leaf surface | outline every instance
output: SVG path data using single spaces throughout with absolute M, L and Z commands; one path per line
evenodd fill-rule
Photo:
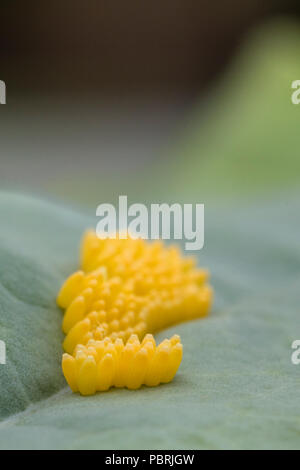
M 212 314 L 206 319 L 180 325 L 157 335 L 162 338 L 175 332 L 181 334 L 184 347 L 184 359 L 175 380 L 170 384 L 136 391 L 114 390 L 87 398 L 73 394 L 65 385 L 60 366 L 61 348 L 61 313 L 55 305 L 55 296 L 64 277 L 75 268 L 79 242 L 83 229 L 93 223 L 92 219 L 31 198 L 1 193 L 0 203 L 3 225 L 1 229 L 0 284 L 0 337 L 7 343 L 7 364 L 0 366 L 1 382 L 0 407 L 1 411 L 0 446 L 4 448 L 239 448 L 299 447 L 299 369 L 291 363 L 291 343 L 297 336 L 299 325 L 299 244 L 296 234 L 299 230 L 297 201 L 285 201 L 282 207 L 275 205 L 222 214 L 219 209 L 211 209 L 207 224 L 207 243 L 199 261 L 211 269 L 216 298 Z M 288 208 L 282 218 L 283 207 Z

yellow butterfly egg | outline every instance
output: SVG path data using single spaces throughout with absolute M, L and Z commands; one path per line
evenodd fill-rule
M 169 340 L 165 340 L 157 346 L 152 335 L 161 329 L 186 321 L 207 316 L 211 306 L 213 293 L 208 281 L 208 272 L 197 268 L 194 258 L 184 258 L 176 246 L 165 247 L 161 241 L 149 242 L 128 237 L 126 233 L 120 235 L 119 239 L 99 239 L 94 231 L 90 230 L 84 236 L 80 247 L 81 270 L 77 271 L 68 278 L 61 288 L 57 298 L 58 305 L 65 310 L 62 326 L 63 331 L 66 335 L 63 346 L 67 354 L 63 355 L 62 364 L 63 372 L 68 383 L 73 392 L 79 391 L 82 395 L 90 395 L 100 391 L 107 391 L 111 386 L 136 389 L 144 385 L 153 386 L 169 382 L 174 378 L 182 359 L 182 347 L 179 336 L 175 335 Z

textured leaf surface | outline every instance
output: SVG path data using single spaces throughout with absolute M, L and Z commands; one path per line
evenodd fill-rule
M 174 383 L 155 388 L 136 391 L 116 390 L 86 398 L 75 395 L 65 386 L 60 367 L 61 341 L 60 325 L 61 315 L 55 305 L 55 296 L 63 277 L 75 268 L 77 247 L 83 229 L 92 221 L 61 208 L 31 199 L 1 193 L 0 202 L 3 225 L 1 229 L 1 316 L 0 337 L 7 342 L 8 364 L 0 366 L 1 380 L 0 408 L 2 420 L 0 424 L 0 447 L 5 448 L 149 448 L 299 447 L 300 408 L 298 394 L 300 382 L 299 369 L 290 363 L 291 343 L 297 336 L 299 325 L 299 250 L 297 217 L 299 204 L 292 202 L 224 214 L 212 207 L 207 222 L 207 243 L 200 261 L 211 268 L 216 297 L 214 310 L 210 318 L 179 326 L 160 334 L 160 338 L 175 331 L 181 334 L 184 347 L 184 359 Z
M 200 107 L 188 127 L 187 133 L 181 144 L 177 143 L 173 153 L 177 174 L 175 190 L 180 186 L 190 198 L 195 196 L 195 187 L 199 188 L 201 197 L 251 197 L 265 195 L 270 189 L 278 191 L 291 187 L 300 189 L 300 162 L 299 155 L 300 141 L 299 124 L 300 106 L 292 104 L 292 82 L 300 76 L 299 52 L 300 44 L 299 25 L 291 22 L 277 21 L 263 27 L 252 35 L 228 71 L 225 78 L 217 85 L 206 106 Z

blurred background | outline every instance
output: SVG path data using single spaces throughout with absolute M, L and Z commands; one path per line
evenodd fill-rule
M 203 198 L 212 193 L 216 197 L 219 192 L 235 195 L 242 188 L 265 188 L 268 178 L 275 183 L 298 184 L 298 127 L 300 106 L 292 109 L 290 83 L 300 77 L 300 6 L 299 2 L 282 0 L 224 0 L 218 3 L 201 0 L 167 0 L 163 2 L 136 1 L 68 0 L 47 2 L 2 0 L 1 5 L 1 22 L 0 79 L 7 83 L 7 104 L 0 107 L 0 188 L 38 194 L 80 205 L 94 207 L 101 202 L 111 202 L 121 193 L 154 200 L 177 197 L 179 186 L 186 197 L 203 187 Z M 290 165 L 281 161 L 287 139 L 290 144 Z

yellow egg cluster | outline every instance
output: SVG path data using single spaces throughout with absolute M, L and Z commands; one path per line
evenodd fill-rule
M 172 380 L 180 364 L 182 357 L 182 347 L 179 336 L 174 335 L 170 340 L 166 339 L 157 346 L 152 335 L 147 333 L 141 344 L 137 335 L 132 334 L 124 346 L 123 339 L 112 341 L 109 337 L 101 341 L 89 340 L 87 345 L 76 345 L 73 356 L 66 353 L 63 356 L 62 365 L 64 374 L 69 385 L 73 392 L 79 392 L 83 395 L 91 395 L 99 391 L 105 391 L 112 387 L 126 387 L 130 389 L 137 389 L 143 385 L 155 386 L 161 383 L 167 383 Z
M 146 333 L 153 333 L 177 323 L 204 316 L 208 313 L 212 300 L 212 289 L 207 283 L 207 272 L 195 267 L 194 259 L 182 257 L 180 251 L 174 246 L 166 247 L 159 241 L 150 243 L 143 240 L 127 237 L 115 239 L 99 239 L 94 231 L 90 231 L 84 236 L 81 247 L 81 270 L 74 273 L 66 280 L 58 295 L 57 302 L 65 311 L 63 322 L 63 330 L 66 335 L 63 345 L 65 352 L 74 356 L 64 356 L 64 370 L 67 381 L 66 364 L 77 364 L 78 348 L 92 347 L 93 342 L 110 341 L 110 348 L 115 348 L 114 344 L 121 345 L 125 343 L 124 350 L 132 343 L 132 338 L 142 340 Z M 88 367 L 92 368 L 93 359 L 88 358 Z M 92 355 L 97 366 L 96 358 Z

